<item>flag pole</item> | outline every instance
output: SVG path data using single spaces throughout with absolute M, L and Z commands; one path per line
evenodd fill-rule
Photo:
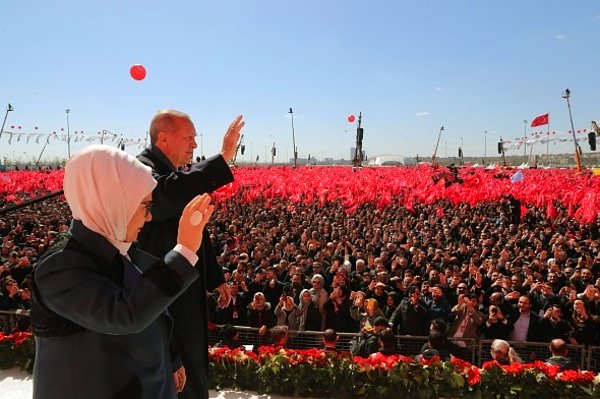
M 572 115 L 570 103 L 570 91 L 567 87 L 562 96 L 562 97 L 566 99 L 567 105 L 568 107 L 570 120 L 572 131 L 573 140 L 575 149 L 575 158 L 578 172 L 581 173 L 582 171 L 580 156 L 580 150 L 575 133 L 574 125 Z
M 549 156 L 549 147 L 550 129 L 549 130 L 550 123 L 550 118 L 548 118 L 547 133 L 547 159 Z M 548 113 L 549 116 L 550 112 L 550 110 Z

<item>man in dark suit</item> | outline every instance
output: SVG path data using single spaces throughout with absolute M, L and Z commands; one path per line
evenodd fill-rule
M 194 164 L 186 171 L 179 170 L 182 166 L 190 163 L 193 158 L 193 151 L 197 147 L 195 126 L 187 114 L 173 110 L 164 110 L 157 113 L 152 120 L 150 127 L 151 146 L 137 156 L 141 162 L 152 168 L 153 174 L 158 183 L 153 192 L 152 221 L 145 224 L 138 238 L 139 248 L 159 257 L 164 256 L 176 243 L 178 224 L 184 206 L 196 195 L 212 191 L 234 180 L 227 163 L 233 158 L 244 122 L 241 115 L 236 118 L 229 127 L 224 137 L 221 153 L 204 161 Z M 217 262 L 214 249 L 210 241 L 209 234 L 205 233 L 200 251 L 198 270 L 204 273 L 168 308 L 174 321 L 173 344 L 186 369 L 187 383 L 180 397 L 187 399 L 208 398 L 208 375 L 207 304 L 206 291 L 217 289 L 219 296 L 219 305 L 225 305 L 229 302 L 230 292 L 224 280 L 222 268 Z
M 322 349 L 327 352 L 330 352 L 339 353 L 339 351 L 336 347 L 336 344 L 338 340 L 338 336 L 335 330 L 334 330 L 330 328 L 324 331 L 323 338 L 322 337 L 323 343 L 323 347 Z

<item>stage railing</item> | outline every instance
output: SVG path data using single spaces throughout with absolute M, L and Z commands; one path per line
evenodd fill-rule
M 29 310 L 18 309 L 16 310 L 0 310 L 0 332 L 6 335 L 8 334 L 16 328 L 18 320 L 22 318 L 23 319 L 29 319 Z M 27 326 L 29 325 L 28 320 L 27 321 Z
M 449 338 L 461 346 L 461 358 L 479 366 L 492 359 L 490 351 L 492 340 L 466 339 L 459 339 Z M 568 345 L 568 356 L 574 360 L 582 369 L 600 371 L 600 346 Z M 551 356 L 548 347 L 550 343 L 540 342 L 526 342 L 508 341 L 518 353 L 524 362 L 532 362 L 536 360 L 544 361 Z M 292 349 L 304 349 L 322 346 L 322 332 L 308 331 L 291 331 L 289 341 L 287 346 Z M 397 341 L 401 354 L 414 357 L 420 353 L 423 346 L 429 339 L 425 336 L 411 336 L 397 335 Z M 258 329 L 244 326 L 236 327 L 240 333 L 239 343 L 249 345 L 267 345 L 272 344 L 268 334 L 262 337 L 258 336 Z M 353 333 L 338 333 L 338 339 L 337 348 L 342 351 L 349 351 L 351 339 L 360 335 Z M 220 333 L 216 330 L 209 333 L 209 344 L 214 345 L 220 340 Z
M 449 338 L 460 346 L 460 358 L 480 367 L 484 362 L 492 360 L 490 351 L 492 340 L 483 339 Z M 568 356 L 576 362 L 582 369 L 600 372 L 600 346 L 568 345 Z M 540 342 L 528 342 L 508 341 L 524 362 L 532 362 L 538 360 L 544 361 L 551 356 L 548 347 L 550 343 Z M 323 332 L 317 331 L 290 331 L 287 347 L 291 349 L 300 349 L 317 348 L 323 346 L 322 340 Z M 397 335 L 396 339 L 401 354 L 408 356 L 415 356 L 420 353 L 423 346 L 429 339 L 425 336 L 415 336 Z M 263 346 L 270 345 L 272 341 L 268 333 L 263 336 L 259 335 L 257 328 L 242 326 L 235 326 L 240 333 L 239 342 L 245 345 Z M 0 323 L 1 331 L 7 334 L 14 328 L 19 318 L 29 318 L 29 310 L 0 310 Z M 337 348 L 341 351 L 349 352 L 352 339 L 360 335 L 356 333 L 338 333 Z M 222 338 L 218 328 L 209 331 L 208 340 L 211 346 L 216 344 Z
M 510 344 L 520 356 L 523 362 L 533 362 L 537 360 L 544 361 L 551 356 L 549 349 L 549 343 L 545 342 L 531 342 L 509 341 Z M 585 345 L 568 345 L 568 356 L 579 365 L 582 369 L 599 370 L 598 368 L 590 368 L 589 353 L 592 348 L 600 349 L 600 347 L 590 347 L 586 350 Z M 492 360 L 490 347 L 493 340 L 488 340 L 484 339 L 480 341 L 478 351 L 479 355 L 478 366 L 487 361 Z

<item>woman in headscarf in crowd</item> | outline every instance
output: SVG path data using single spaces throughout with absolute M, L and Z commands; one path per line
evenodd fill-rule
M 274 312 L 276 320 L 276 325 L 284 325 L 288 326 L 289 330 L 294 331 L 299 330 L 300 320 L 300 316 L 299 318 L 301 312 L 298 306 L 294 302 L 292 297 L 284 294 L 280 298 L 280 300 L 276 307 Z
M 321 316 L 322 322 L 319 330 L 324 332 L 326 319 L 325 305 L 329 299 L 329 295 L 325 287 L 325 281 L 324 277 L 320 274 L 314 274 L 311 280 L 312 284 L 312 288 L 309 289 L 313 302 L 317 305 Z
M 263 336 L 267 333 L 268 329 L 276 325 L 276 321 L 270 303 L 266 301 L 264 293 L 260 292 L 256 292 L 253 297 L 253 301 L 247 306 L 247 318 L 248 326 L 252 327 L 259 328 L 259 335 Z
M 62 246 L 40 263 L 33 275 L 34 304 L 32 310 L 32 325 L 37 347 L 33 378 L 33 398 L 148 398 L 175 399 L 185 384 L 185 373 L 180 362 L 172 362 L 167 341 L 172 324 L 165 309 L 202 273 L 194 269 L 197 259 L 196 252 L 200 246 L 203 228 L 213 211 L 209 196 L 196 197 L 186 206 L 179 223 L 178 244 L 161 260 L 137 249 L 133 243 L 145 222 L 151 220 L 152 191 L 156 185 L 150 169 L 128 154 L 112 147 L 96 145 L 88 147 L 70 159 L 65 167 L 64 193 L 73 217 L 68 238 L 62 241 Z
M 299 330 L 302 331 L 321 331 L 322 322 L 322 318 L 317 305 L 313 302 L 311 294 L 308 289 L 303 289 L 300 294 L 300 302 L 299 306 L 300 310 L 300 314 L 299 319 L 300 319 Z
M 394 291 L 391 291 L 386 294 L 386 303 L 383 309 L 384 316 L 386 320 L 390 320 L 393 314 L 400 302 L 398 293 Z
M 510 345 L 507 341 L 499 339 L 495 339 L 491 345 L 491 355 L 494 361 L 495 361 L 500 365 L 506 365 L 514 363 L 521 363 L 522 361 L 520 357 L 516 351 Z

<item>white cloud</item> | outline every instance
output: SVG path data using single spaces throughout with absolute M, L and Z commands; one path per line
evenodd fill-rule
M 438 86 L 438 87 L 435 88 L 435 91 L 443 91 L 444 90 L 443 87 Z
M 599 14 L 595 16 L 596 19 L 600 19 L 600 14 Z
M 557 34 L 556 37 L 556 39 L 561 40 L 565 39 L 566 37 L 566 35 L 561 34 Z
M 417 112 L 416 115 L 416 116 L 421 117 L 425 117 L 430 115 L 430 112 L 422 111 L 421 112 Z

